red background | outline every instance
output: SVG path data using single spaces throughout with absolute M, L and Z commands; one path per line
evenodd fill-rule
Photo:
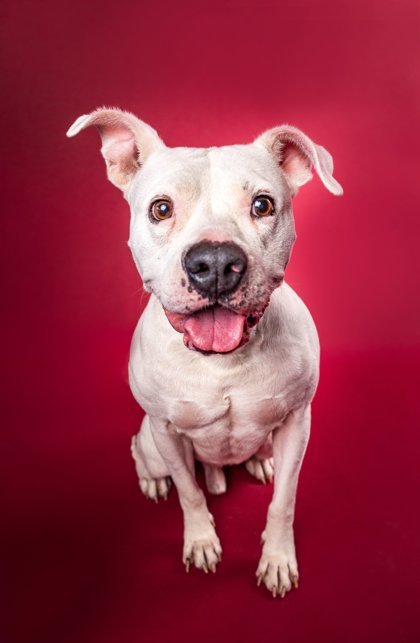
M 2 299 L 2 413 L 1 460 L 3 591 L 2 642 L 89 642 L 259 640 L 346 642 L 418 640 L 418 480 L 419 432 L 418 375 L 420 339 L 417 259 L 419 242 L 418 149 L 420 6 L 415 0 L 384 0 L 331 2 L 226 0 L 169 3 L 50 1 L 39 3 L 24 1 L 6 6 L 2 20 L 2 212 L 1 261 L 5 284 Z M 210 500 L 224 548 L 224 562 L 214 577 L 193 571 L 187 578 L 181 564 L 182 522 L 175 492 L 161 507 L 145 501 L 138 489 L 128 443 L 142 416 L 128 389 L 126 368 L 131 335 L 146 298 L 128 250 L 128 208 L 117 190 L 107 182 L 95 131 L 68 141 L 64 133 L 77 116 L 103 104 L 129 109 L 154 126 L 169 145 L 205 146 L 249 141 L 265 129 L 285 121 L 296 125 L 332 153 L 345 197 L 334 199 L 315 178 L 296 198 L 295 209 L 298 237 L 287 279 L 307 303 L 318 325 L 322 347 L 321 382 L 314 406 L 312 438 L 302 472 L 297 505 L 296 531 L 302 586 L 281 602 L 255 586 L 254 575 L 260 551 L 259 540 L 271 491 L 258 485 L 239 467 L 229 471 L 229 494 Z

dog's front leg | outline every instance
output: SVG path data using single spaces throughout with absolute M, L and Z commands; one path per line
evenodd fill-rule
M 278 593 L 282 598 L 293 586 L 298 587 L 298 570 L 295 549 L 293 527 L 295 500 L 298 478 L 299 473 L 309 437 L 310 429 L 310 405 L 292 412 L 287 418 L 283 425 L 273 432 L 274 482 L 274 490 L 273 497 L 268 510 L 266 526 L 262 535 L 263 549 L 257 572 L 258 585 L 262 581 L 275 597 Z
M 216 565 L 221 559 L 222 550 L 219 539 L 215 530 L 214 519 L 208 510 L 206 500 L 203 492 L 198 485 L 195 478 L 194 463 L 191 443 L 180 435 L 176 433 L 175 429 L 162 420 L 151 419 L 152 434 L 157 448 L 168 468 L 173 481 L 177 489 L 184 518 L 184 536 L 183 561 L 188 572 L 191 564 L 203 570 L 207 573 L 209 569 L 215 573 Z

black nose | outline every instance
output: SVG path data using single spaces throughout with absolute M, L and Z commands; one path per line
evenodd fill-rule
M 240 247 L 233 243 L 203 241 L 191 247 L 184 257 L 184 267 L 191 285 L 196 291 L 212 299 L 216 299 L 220 296 L 230 294 L 236 290 L 246 270 L 247 264 L 246 255 Z

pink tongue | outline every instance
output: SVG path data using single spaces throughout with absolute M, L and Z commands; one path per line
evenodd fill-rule
M 222 353 L 228 352 L 234 350 L 241 342 L 244 330 L 245 316 L 237 314 L 217 305 L 215 308 L 210 308 L 194 314 L 187 318 L 184 324 L 184 341 L 188 346 L 192 345 L 197 348 L 204 351 L 212 351 Z

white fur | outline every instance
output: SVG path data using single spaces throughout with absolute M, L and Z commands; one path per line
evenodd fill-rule
M 317 386 L 319 367 L 319 344 L 313 320 L 303 302 L 283 280 L 295 237 L 291 198 L 310 177 L 314 166 L 326 187 L 337 195 L 343 191 L 333 176 L 331 155 L 295 128 L 283 126 L 268 131 L 251 144 L 206 149 L 166 147 L 153 129 L 124 111 L 104 109 L 78 119 L 69 132 L 70 137 L 91 123 L 99 127 L 104 149 L 114 149 L 112 160 L 106 158 L 109 178 L 122 189 L 131 209 L 130 248 L 146 289 L 153 293 L 133 335 L 128 374 L 132 392 L 146 413 L 140 432 L 133 440 L 132 451 L 143 492 L 152 499 L 168 496 L 171 480 L 177 488 L 184 515 L 184 561 L 188 569 L 191 564 L 206 571 L 214 571 L 221 557 L 221 546 L 204 496 L 195 479 L 194 460 L 203 461 L 208 489 L 213 493 L 223 493 L 226 488 L 223 465 L 245 463 L 251 474 L 265 482 L 274 478 L 274 491 L 263 536 L 263 551 L 256 575 L 274 595 L 284 596 L 299 581 L 293 534 L 294 503 L 299 472 L 310 432 L 310 405 Z M 182 315 L 201 308 L 208 302 L 188 285 L 181 259 L 186 250 L 203 239 L 236 242 L 246 253 L 249 265 L 241 289 L 229 297 L 228 305 L 241 314 L 267 309 L 258 325 L 251 332 L 249 343 L 231 353 L 206 355 L 186 349 L 181 335 L 170 326 L 162 307 Z M 158 223 L 151 222 L 148 214 L 151 202 L 158 197 L 171 197 L 176 215 Z M 257 219 L 250 214 L 252 200 L 256 193 L 272 195 L 276 208 L 275 216 Z

